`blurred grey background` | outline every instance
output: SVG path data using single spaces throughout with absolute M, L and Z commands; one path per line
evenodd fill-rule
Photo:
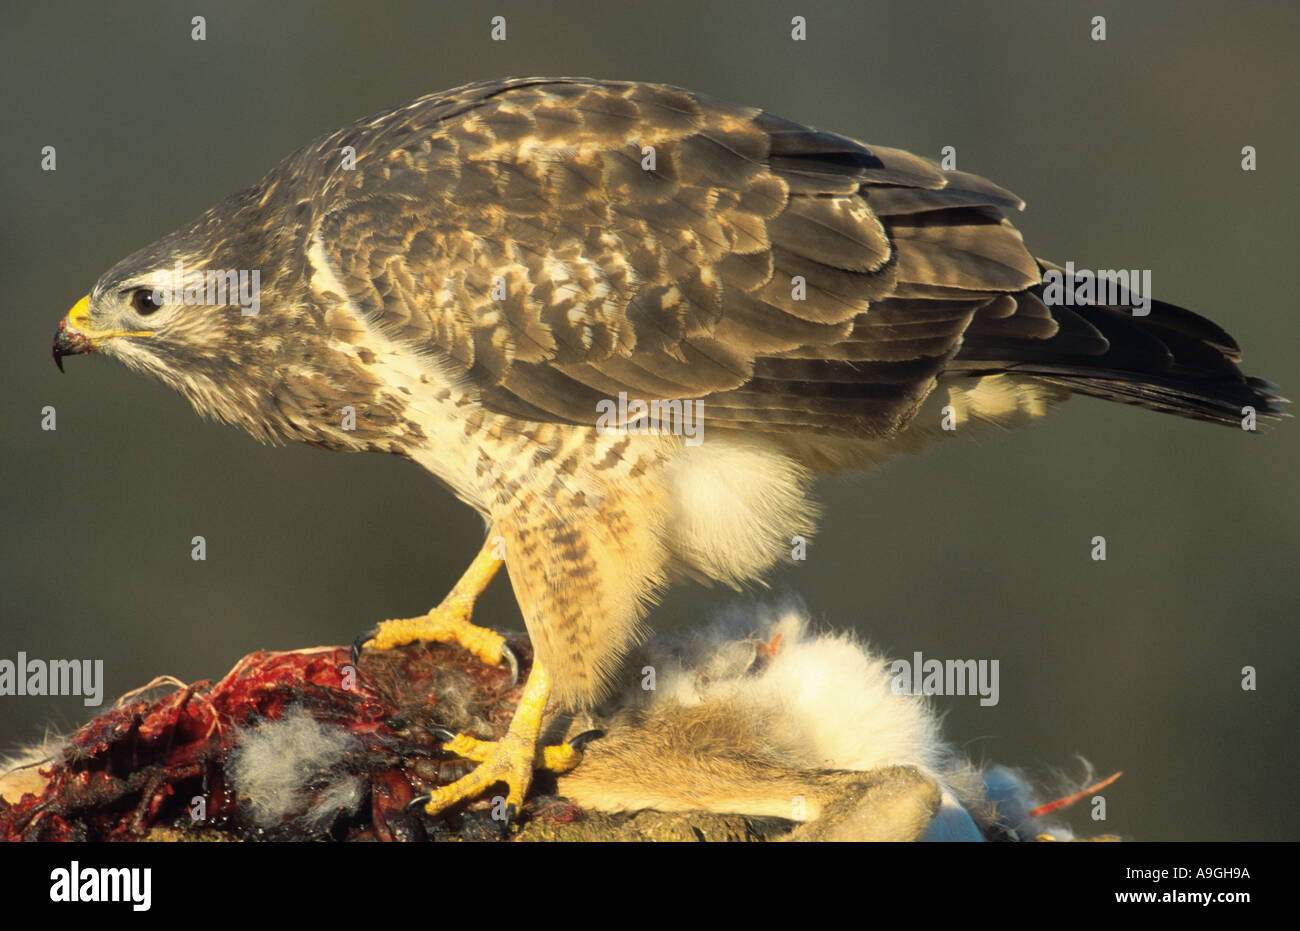
M 1248 370 L 1300 393 L 1295 295 L 1296 233 L 1300 8 L 1295 3 L 1102 2 L 638 3 L 227 3 L 209 0 L 197 7 L 160 3 L 6 5 L 3 37 L 0 256 L 7 299 L 2 363 L 0 657 L 103 658 L 109 699 L 164 672 L 186 680 L 220 676 L 245 652 L 345 642 L 376 619 L 421 613 L 452 585 L 481 542 L 481 520 L 410 464 L 391 458 L 261 446 L 239 431 L 202 422 L 179 396 L 100 357 L 69 359 L 64 377 L 51 364 L 48 345 L 59 318 L 110 265 L 259 177 L 316 134 L 418 95 L 498 75 L 584 75 L 674 83 L 862 139 L 931 155 L 955 145 L 960 168 L 989 176 L 1029 201 L 1017 224 L 1036 254 L 1085 267 L 1152 268 L 1155 295 L 1212 316 L 1243 343 Z M 819 622 L 853 628 L 892 654 L 1001 660 L 1001 704 L 985 709 L 973 698 L 942 698 L 948 735 L 976 758 L 1080 776 L 1076 754 L 1123 778 L 1107 791 L 1109 820 L 1092 824 L 1085 803 L 1071 817 L 1078 830 L 1148 839 L 1296 839 L 1297 578 L 1300 526 L 1295 422 L 1261 437 L 1080 398 L 1035 429 L 948 443 L 861 480 L 826 485 L 824 525 L 804 564 L 773 579 L 773 590 L 800 592 Z M 78 724 L 87 713 L 77 698 L 0 697 L 0 749 Z M 651 618 L 661 629 L 697 620 L 735 595 L 703 588 L 677 590 Z M 501 628 L 522 626 L 505 580 L 495 584 L 478 617 Z M 489 42 L 489 16 L 507 16 L 507 42 Z M 39 171 L 41 146 L 57 146 L 57 172 Z M 1110 559 L 1093 563 L 1089 540 L 1106 535 Z M 207 16 L 207 41 L 189 40 L 193 14 Z M 807 17 L 808 41 L 790 40 L 791 16 Z M 207 537 L 208 561 L 190 560 L 191 537 Z M 1092 16 L 1107 16 L 1107 41 L 1089 39 Z M 1259 170 L 1241 171 L 1242 146 L 1257 147 Z M 56 406 L 58 431 L 40 430 L 42 406 Z M 1258 691 L 1240 689 L 1244 665 L 1258 667 Z

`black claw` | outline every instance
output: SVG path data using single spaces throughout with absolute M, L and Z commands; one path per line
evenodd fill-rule
M 406 804 L 403 809 L 404 813 L 408 813 L 417 808 L 421 809 L 431 801 L 431 793 L 425 793 L 420 795 L 413 797 L 411 801 Z
M 506 806 L 503 819 L 501 821 L 501 828 L 503 832 L 507 832 L 512 824 L 518 818 L 519 812 L 517 806 L 512 803 Z
M 378 626 L 373 626 L 363 631 L 356 636 L 352 642 L 350 651 L 352 666 L 358 665 L 360 656 L 364 643 L 375 637 L 378 632 Z
M 441 725 L 434 725 L 428 728 L 429 733 L 441 742 L 446 743 L 457 737 L 457 733 Z
M 511 673 L 511 680 L 510 684 L 512 688 L 517 685 L 519 678 L 520 667 L 518 659 L 513 650 L 508 645 L 503 644 L 501 649 L 504 658 L 510 667 Z
M 581 751 L 590 741 L 601 738 L 605 735 L 605 731 L 598 729 L 593 729 L 581 733 L 568 741 L 568 745 L 577 751 Z
M 410 709 L 397 712 L 387 718 L 385 722 L 390 729 L 396 731 L 405 730 L 413 724 L 416 723 L 412 716 L 412 713 Z

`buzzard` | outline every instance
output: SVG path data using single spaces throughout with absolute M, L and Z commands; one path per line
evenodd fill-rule
M 58 325 L 54 356 L 100 351 L 181 391 L 201 413 L 243 427 L 265 442 L 288 438 L 336 450 L 389 452 L 416 461 L 486 518 L 487 539 L 462 580 L 426 617 L 385 621 L 359 639 L 380 650 L 421 638 L 458 642 L 487 662 L 513 661 L 500 636 L 469 622 L 477 598 L 504 561 L 536 653 L 509 733 L 496 744 L 450 734 L 447 748 L 481 765 L 426 800 L 431 814 L 505 782 L 509 806 L 520 805 L 536 766 L 570 769 L 581 757 L 573 743 L 539 747 L 542 716 L 551 697 L 570 709 L 596 699 L 638 632 L 639 619 L 663 587 L 684 577 L 742 585 L 790 557 L 791 538 L 811 534 L 816 515 L 807 487 L 817 475 L 865 468 L 950 430 L 1027 421 L 1076 392 L 1222 424 L 1279 416 L 1281 400 L 1268 383 L 1241 373 L 1237 343 L 1218 325 L 1173 305 L 1112 288 L 1034 258 L 1003 213 L 1024 206 L 1016 196 L 983 178 L 672 86 L 571 78 L 527 78 L 483 82 L 415 100 L 331 132 L 292 154 L 260 181 L 111 268 Z

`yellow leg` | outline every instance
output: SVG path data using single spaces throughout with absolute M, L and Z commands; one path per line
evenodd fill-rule
M 557 765 L 572 769 L 582 757 L 580 751 L 571 747 L 551 747 L 540 751 L 537 745 L 544 711 L 551 687 L 550 676 L 540 664 L 534 662 L 512 721 L 504 738 L 495 742 L 484 742 L 457 735 L 444 746 L 480 763 L 466 776 L 431 793 L 425 805 L 426 814 L 436 814 L 457 803 L 481 795 L 497 783 L 505 783 L 507 790 L 505 798 L 508 818 L 519 811 L 531 782 L 534 769 L 539 761 L 549 762 L 548 751 L 558 751 L 552 758 Z
M 568 772 L 581 762 L 583 736 L 575 738 L 572 743 L 543 747 L 537 744 L 551 683 L 548 672 L 535 660 L 506 735 L 500 741 L 484 741 L 458 734 L 449 734 L 442 748 L 479 764 L 467 776 L 431 793 L 424 810 L 433 815 L 459 802 L 480 795 L 497 783 L 506 783 L 509 818 L 521 808 L 535 769 L 542 768 L 557 772 Z M 457 643 L 487 664 L 497 665 L 504 657 L 517 677 L 518 662 L 501 635 L 469 622 L 477 600 L 499 570 L 502 562 L 494 555 L 491 536 L 447 597 L 424 617 L 386 620 L 360 636 L 354 646 L 354 654 L 360 646 L 383 650 L 419 640 Z
M 505 638 L 499 634 L 470 622 L 475 603 L 499 570 L 502 561 L 494 555 L 490 536 L 465 573 L 442 602 L 422 617 L 386 620 L 358 638 L 360 646 L 381 650 L 389 649 L 419 640 L 458 644 L 488 665 L 497 665 L 505 656 L 515 668 L 514 659 L 505 646 Z

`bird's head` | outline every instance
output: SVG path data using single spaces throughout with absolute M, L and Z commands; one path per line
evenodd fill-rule
M 238 324 L 231 317 L 260 313 L 260 270 L 211 270 L 203 266 L 185 266 L 181 259 L 163 264 L 125 261 L 103 276 L 88 294 L 80 299 L 60 322 L 54 338 L 53 357 L 62 371 L 64 356 L 101 351 L 145 372 L 161 377 L 180 366 L 189 367 L 205 348 L 228 344 L 223 337 Z M 207 287 L 210 277 L 215 287 Z
M 201 413 L 244 426 L 259 436 L 266 434 L 267 399 L 247 396 L 257 393 L 239 373 L 274 371 L 291 329 L 271 284 L 279 275 L 266 271 L 268 250 L 245 232 L 250 225 L 231 221 L 242 205 L 234 197 L 183 228 L 118 263 L 61 319 L 53 340 L 53 357 L 62 370 L 64 356 L 96 352 L 116 358 L 131 368 L 159 379 L 185 395 Z M 242 235 L 238 241 L 228 238 L 231 229 Z

